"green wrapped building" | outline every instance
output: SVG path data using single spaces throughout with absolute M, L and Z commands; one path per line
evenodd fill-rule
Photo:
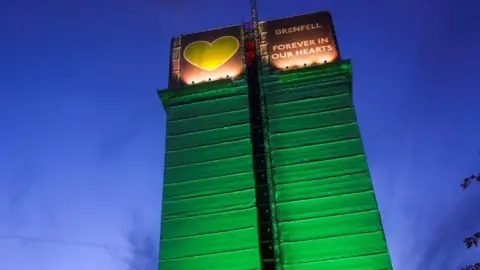
M 280 70 L 249 59 L 249 37 L 244 33 L 242 49 L 244 72 L 234 80 L 226 79 L 182 86 L 158 91 L 167 115 L 165 164 L 159 266 L 159 270 L 278 270 L 335 270 L 342 269 L 371 270 L 392 269 L 379 213 L 361 139 L 352 99 L 352 72 L 350 60 L 339 60 L 324 64 L 286 70 Z
M 203 85 L 194 86 L 178 91 L 161 91 L 160 95 L 164 103 L 167 115 L 166 149 L 161 230 L 160 261 L 160 270 L 205 269 L 260 269 L 254 175 L 252 167 L 252 149 L 250 135 L 248 92 L 247 83 L 243 80 L 234 82 L 214 82 Z

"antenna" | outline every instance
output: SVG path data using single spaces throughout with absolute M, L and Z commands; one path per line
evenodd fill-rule
M 256 0 L 250 0 L 250 5 L 254 36 L 255 52 L 255 67 L 258 78 L 258 83 L 260 99 L 262 104 L 263 118 L 267 120 L 263 123 L 263 127 L 267 132 L 269 134 L 268 116 L 268 112 L 266 96 L 262 90 L 264 81 L 263 66 L 263 60 L 261 52 L 261 48 L 260 44 L 261 42 L 260 31 L 258 21 L 258 16 Z M 279 251 L 277 250 L 278 244 L 277 240 L 281 239 L 279 230 L 274 228 L 273 233 L 277 235 L 273 237 L 272 242 L 273 247 L 274 251 L 274 269 L 276 269 L 275 265 L 279 266 L 281 261 Z M 266 175 L 268 175 L 268 189 L 273 191 L 273 194 L 275 194 L 275 184 L 273 184 L 273 179 L 270 178 L 273 176 L 273 169 L 274 168 L 270 167 L 270 172 Z M 276 208 L 273 209 L 274 213 L 275 223 L 271 226 L 276 227 L 279 222 L 278 219 L 278 213 Z M 270 146 L 270 135 L 267 135 L 263 138 L 265 138 L 266 145 Z M 272 157 L 269 153 L 267 156 L 269 164 L 273 164 Z M 270 196 L 271 199 L 275 200 L 275 196 Z M 264 269 L 263 264 L 261 269 Z
M 261 57 L 260 53 L 259 44 L 260 40 L 259 39 L 258 18 L 257 7 L 256 0 L 250 0 L 250 7 L 254 33 L 255 44 L 256 54 L 257 57 Z
M 256 0 L 251 0 L 250 3 L 251 14 L 252 20 L 254 23 L 258 23 L 257 9 Z

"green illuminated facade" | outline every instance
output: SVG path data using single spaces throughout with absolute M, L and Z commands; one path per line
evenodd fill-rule
M 257 219 L 255 201 L 254 179 L 252 167 L 252 148 L 250 138 L 248 91 L 246 80 L 233 82 L 214 82 L 196 86 L 195 85 L 179 90 L 168 90 L 159 92 L 167 113 L 166 150 L 161 230 L 160 263 L 159 269 L 166 270 L 212 269 L 239 270 L 260 268 L 257 232 Z
M 252 98 L 247 80 L 221 81 L 188 86 L 181 89 L 159 91 L 167 116 L 167 130 L 159 270 L 238 270 L 267 269 L 265 265 L 264 244 L 273 249 L 274 259 L 273 269 L 290 270 L 344 269 L 367 270 L 392 269 L 352 101 L 351 67 L 349 60 L 280 72 L 264 69 L 260 86 L 260 115 L 252 114 Z M 254 142 L 255 115 L 262 119 L 262 143 Z M 266 149 L 261 162 L 265 162 L 265 170 L 254 169 L 258 147 Z M 265 208 L 258 202 L 261 194 L 269 194 L 269 208 Z M 271 228 L 274 241 L 263 240 L 264 228 Z M 259 186 L 258 175 L 268 178 L 268 188 Z M 265 211 L 270 218 L 261 220 Z

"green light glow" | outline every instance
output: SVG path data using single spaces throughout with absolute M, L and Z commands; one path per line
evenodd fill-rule
M 377 205 L 370 178 L 351 97 L 351 87 L 350 66 L 348 62 L 330 64 L 323 66 L 299 69 L 275 74 L 266 74 L 265 83 L 263 88 L 268 126 L 272 166 L 272 174 L 275 185 L 275 201 L 280 238 L 279 249 L 282 256 L 281 269 L 290 270 L 319 270 L 357 269 L 374 270 L 392 268 L 388 254 Z
M 214 83 L 213 89 L 205 89 L 205 85 L 191 86 L 186 92 L 182 91 L 161 93 L 167 112 L 167 134 L 161 232 L 160 257 L 159 269 L 166 270 L 214 269 L 235 270 L 260 269 L 260 264 L 257 231 L 257 216 L 255 204 L 254 175 L 253 177 L 247 89 L 244 80 L 233 84 Z
M 367 270 L 392 269 L 377 205 L 364 152 L 351 95 L 351 68 L 349 60 L 335 63 L 281 72 L 265 72 L 262 90 L 264 97 L 265 145 L 270 158 L 267 163 L 272 189 L 271 204 L 275 221 L 276 251 L 280 254 L 278 270 L 333 270 L 344 269 Z M 167 134 L 159 270 L 247 270 L 260 269 L 260 263 L 254 178 L 246 81 L 208 83 L 177 90 L 159 92 L 167 112 Z

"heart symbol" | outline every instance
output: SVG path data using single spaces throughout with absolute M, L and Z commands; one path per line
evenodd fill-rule
M 185 59 L 191 64 L 201 69 L 208 71 L 212 71 L 216 69 L 222 65 L 226 62 L 238 51 L 239 47 L 239 43 L 238 39 L 232 36 L 224 36 L 219 38 L 218 38 L 211 43 L 206 41 L 197 41 L 193 42 L 186 46 L 183 55 Z

